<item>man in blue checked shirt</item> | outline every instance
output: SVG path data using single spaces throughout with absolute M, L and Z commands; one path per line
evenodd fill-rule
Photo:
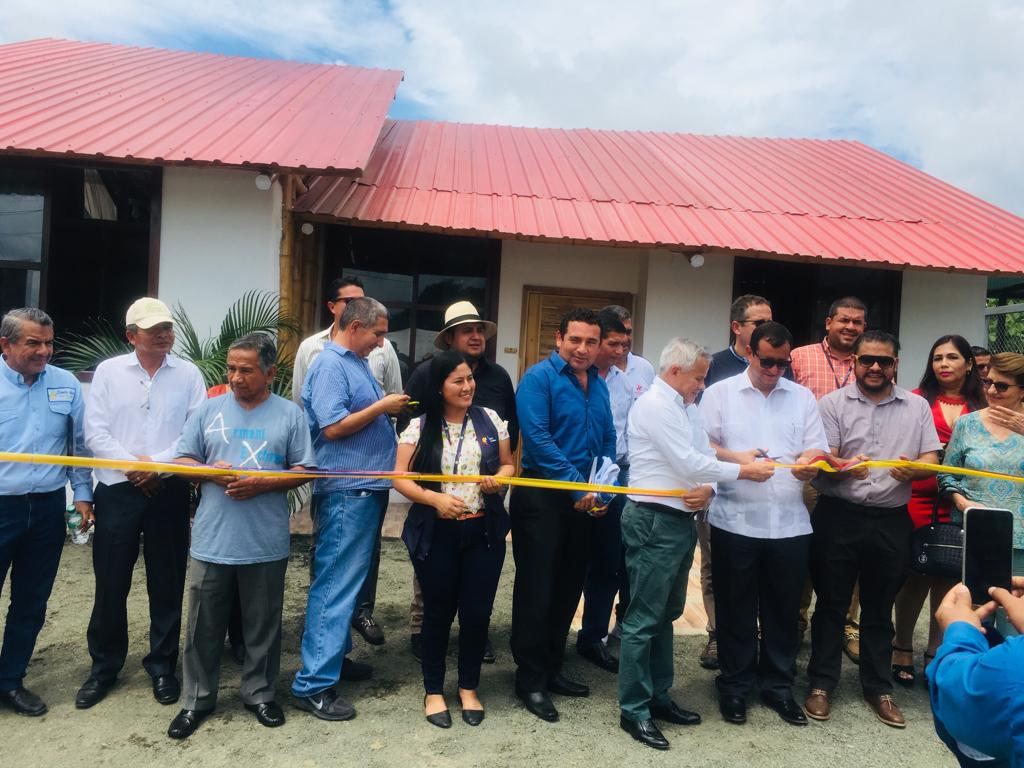
M 550 723 L 559 717 L 548 693 L 580 697 L 589 695 L 588 687 L 563 677 L 561 667 L 568 630 L 582 592 L 586 572 L 590 531 L 589 516 L 601 516 L 606 508 L 593 493 L 518 487 L 511 492 L 510 508 L 516 575 L 514 588 L 511 645 L 517 666 L 516 692 L 531 713 Z M 565 314 L 555 335 L 556 348 L 548 358 L 531 367 L 522 377 L 515 397 L 523 447 L 522 460 L 523 476 L 563 481 L 586 482 L 595 457 L 616 457 L 616 436 L 607 386 L 595 367 L 601 332 L 596 312 L 578 307 Z
M 356 716 L 353 706 L 338 696 L 333 686 L 341 679 L 366 679 L 373 673 L 368 665 L 359 665 L 344 657 L 351 648 L 350 627 L 358 596 L 366 577 L 387 504 L 390 479 L 336 477 L 316 481 L 314 488 L 314 525 L 315 551 L 301 651 L 302 665 L 291 687 L 296 706 L 324 720 L 346 720 Z M 302 397 L 319 469 L 392 471 L 395 464 L 397 438 L 390 417 L 398 414 L 410 399 L 404 394 L 385 395 L 374 378 L 366 359 L 373 350 L 386 342 L 388 311 L 380 302 L 366 297 L 349 300 L 339 322 L 340 330 L 311 365 L 303 386 Z
M 84 468 L 6 463 L 0 465 L 0 588 L 4 584 L 9 568 L 12 575 L 10 601 L 0 660 L 0 702 L 21 715 L 38 716 L 47 713 L 46 703 L 22 685 L 39 631 L 43 626 L 47 602 L 54 582 L 66 534 L 64 516 L 66 483 L 72 484 L 75 508 L 82 516 L 83 530 L 93 518 L 91 471 Z M 9 311 L 0 322 L 0 444 L 5 451 L 57 455 L 84 453 L 83 422 L 84 402 L 79 382 L 71 373 L 48 364 L 53 352 L 53 320 L 40 309 L 24 308 Z

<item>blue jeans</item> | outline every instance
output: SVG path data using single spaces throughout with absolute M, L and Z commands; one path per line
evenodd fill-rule
M 577 649 L 584 650 L 601 642 L 607 634 L 615 596 L 619 592 L 622 579 L 621 569 L 624 562 L 621 528 L 621 517 L 626 498 L 626 494 L 616 494 L 603 517 L 590 519 L 591 533 L 588 569 L 584 589 L 584 609 L 581 628 L 576 637 Z M 628 486 L 628 467 L 620 472 L 619 485 Z
M 11 570 L 11 594 L 0 660 L 0 692 L 13 691 L 21 686 L 38 634 L 44 623 L 47 602 L 56 576 L 66 533 L 64 517 L 65 492 L 63 488 L 52 492 L 12 496 L 0 496 L 0 591 L 6 582 L 7 572 Z
M 351 648 L 350 625 L 359 593 L 366 578 L 379 528 L 379 520 L 388 501 L 388 490 L 346 490 L 319 495 L 315 501 L 316 517 L 314 523 L 315 553 L 307 606 L 305 629 L 301 646 L 302 667 L 296 675 L 292 688 L 293 695 L 302 697 L 314 695 L 334 686 L 339 680 L 344 656 Z

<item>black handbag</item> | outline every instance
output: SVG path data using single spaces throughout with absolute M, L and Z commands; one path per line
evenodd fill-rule
M 939 505 L 937 496 L 933 507 L 931 523 L 914 531 L 912 537 L 911 568 L 916 572 L 929 576 L 960 579 L 962 574 L 963 534 L 961 525 L 939 521 Z

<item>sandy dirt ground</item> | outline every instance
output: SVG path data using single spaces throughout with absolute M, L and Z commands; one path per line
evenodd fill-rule
M 84 638 L 92 600 L 91 546 L 67 546 L 26 685 L 48 701 L 50 713 L 34 720 L 0 709 L 0 765 L 21 768 L 91 766 L 202 766 L 210 768 L 377 766 L 633 766 L 870 766 L 955 766 L 955 762 L 934 735 L 925 688 L 896 692 L 910 725 L 900 732 L 878 723 L 860 699 L 855 666 L 845 661 L 841 689 L 835 700 L 833 721 L 798 728 L 782 723 L 772 711 L 752 702 L 746 727 L 724 724 L 717 711 L 712 674 L 697 666 L 701 636 L 677 636 L 675 699 L 703 714 L 705 723 L 696 727 L 664 726 L 672 750 L 662 753 L 640 746 L 619 729 L 615 678 L 567 652 L 566 674 L 591 684 L 590 699 L 555 699 L 562 721 L 548 725 L 526 712 L 512 694 L 513 667 L 508 645 L 514 565 L 509 551 L 491 626 L 499 661 L 485 667 L 480 692 L 489 714 L 480 728 L 467 727 L 453 708 L 454 728 L 444 731 L 426 723 L 422 715 L 422 684 L 418 665 L 408 651 L 407 607 L 411 596 L 411 568 L 401 542 L 385 541 L 376 616 L 387 632 L 387 644 L 375 649 L 356 638 L 355 658 L 374 664 L 375 676 L 370 682 L 340 685 L 340 693 L 354 703 L 359 713 L 353 721 L 328 724 L 290 706 L 288 689 L 296 668 L 308 577 L 306 537 L 294 537 L 285 605 L 282 671 L 278 693 L 289 721 L 277 730 L 260 727 L 238 699 L 239 668 L 224 654 L 219 708 L 187 742 L 171 741 L 165 729 L 179 708 L 155 703 L 141 660 L 145 652 L 148 621 L 141 559 L 130 601 L 130 654 L 118 685 L 105 700 L 89 711 L 74 710 L 73 699 L 90 666 Z M 799 660 L 798 694 L 804 693 L 807 644 Z M 448 687 L 455 705 L 454 660 L 451 656 Z

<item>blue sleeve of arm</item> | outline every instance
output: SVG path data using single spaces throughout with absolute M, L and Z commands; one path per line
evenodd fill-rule
M 577 482 L 586 481 L 569 461 L 553 440 L 551 433 L 550 402 L 550 391 L 548 382 L 543 376 L 526 374 L 521 381 L 516 396 L 516 403 L 524 454 L 531 465 L 542 473 L 545 478 Z M 579 500 L 585 494 L 573 492 L 574 499 Z
M 84 425 L 85 407 L 83 394 L 80 386 L 76 383 L 75 397 L 72 404 L 73 438 L 74 451 L 76 456 L 89 456 L 90 454 L 85 444 L 84 433 Z M 93 502 L 93 481 L 92 470 L 86 467 L 71 467 L 68 473 L 69 481 L 72 487 L 74 501 Z
M 182 433 L 174 450 L 174 458 L 190 458 L 201 463 L 207 463 L 205 447 L 201 432 L 204 409 L 200 408 L 188 417 L 183 427 Z

